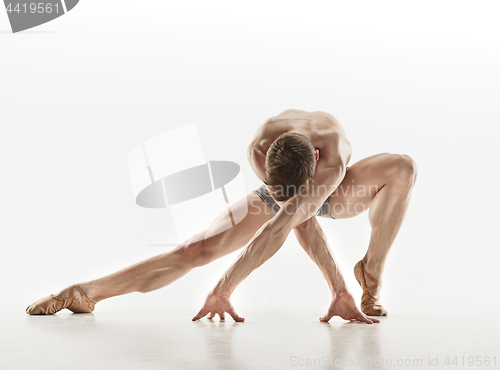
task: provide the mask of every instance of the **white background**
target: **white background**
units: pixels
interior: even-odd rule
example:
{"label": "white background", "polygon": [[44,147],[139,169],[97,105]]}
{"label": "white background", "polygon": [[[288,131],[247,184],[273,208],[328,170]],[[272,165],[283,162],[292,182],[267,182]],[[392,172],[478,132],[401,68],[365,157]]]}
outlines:
{"label": "white background", "polygon": [[[11,34],[6,12],[0,12],[0,96],[1,242],[0,274],[2,299],[15,300],[21,314],[29,303],[70,284],[96,278],[169,249],[149,244],[175,242],[174,226],[166,211],[139,208],[134,202],[129,179],[127,159],[129,152],[143,141],[177,126],[196,122],[207,158],[235,161],[242,166],[248,192],[258,184],[246,160],[245,150],[258,126],[269,117],[289,108],[330,111],[343,124],[353,148],[352,162],[380,152],[407,153],[417,161],[419,174],[410,209],[386,265],[382,301],[389,312],[457,311],[491,318],[500,302],[498,294],[499,227],[498,206],[499,112],[500,56],[498,2],[388,2],[276,1],[228,2],[83,0],[75,9],[59,19],[20,34]],[[319,271],[291,236],[279,252],[238,287],[232,301],[242,316],[245,306],[280,307],[298,313],[310,305],[326,310],[331,297]],[[237,255],[233,254],[195,271],[165,289],[143,295],[136,293],[101,302],[98,310],[145,309],[149,304],[169,310],[185,307],[187,319],[197,312],[209,290]],[[321,221],[349,286],[359,303],[361,291],[353,277],[352,267],[365,253],[370,231],[366,214],[351,220]]]}

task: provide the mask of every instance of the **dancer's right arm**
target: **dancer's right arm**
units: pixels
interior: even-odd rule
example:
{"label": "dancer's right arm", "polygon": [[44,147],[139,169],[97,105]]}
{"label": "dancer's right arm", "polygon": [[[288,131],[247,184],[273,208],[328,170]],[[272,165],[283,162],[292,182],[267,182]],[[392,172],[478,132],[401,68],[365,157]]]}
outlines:
{"label": "dancer's right arm", "polygon": [[278,218],[276,216],[260,228],[246,247],[233,264],[223,275],[215,287],[209,294],[203,307],[192,320],[194,321],[200,319],[210,313],[209,318],[213,318],[215,314],[219,315],[221,319],[224,319],[224,312],[229,313],[235,321],[244,321],[244,319],[237,315],[229,300],[230,296],[238,285],[253,271],[274,255],[281,247],[286,239],[288,232],[286,233],[272,221]]}

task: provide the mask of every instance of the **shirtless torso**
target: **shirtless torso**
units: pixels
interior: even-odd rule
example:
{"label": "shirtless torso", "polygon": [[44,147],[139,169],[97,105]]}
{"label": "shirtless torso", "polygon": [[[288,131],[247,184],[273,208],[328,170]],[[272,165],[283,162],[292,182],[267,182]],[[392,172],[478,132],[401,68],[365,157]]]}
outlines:
{"label": "shirtless torso", "polygon": [[346,137],[344,129],[335,117],[330,114],[323,112],[309,112],[291,109],[285,111],[278,115],[270,118],[262,125],[258,129],[255,136],[249,146],[247,153],[250,164],[259,179],[263,181],[265,173],[265,161],[267,151],[272,143],[282,134],[288,132],[296,132],[305,135],[319,152],[319,158],[317,166],[315,178],[321,177],[322,173],[326,167],[322,163],[332,164],[340,158],[341,162],[345,165],[349,163],[351,156],[351,147]]}

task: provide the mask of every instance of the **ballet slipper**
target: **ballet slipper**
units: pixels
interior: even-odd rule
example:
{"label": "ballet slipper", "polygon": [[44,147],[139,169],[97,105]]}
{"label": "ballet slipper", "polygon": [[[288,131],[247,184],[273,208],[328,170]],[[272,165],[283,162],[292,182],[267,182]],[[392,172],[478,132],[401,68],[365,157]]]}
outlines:
{"label": "ballet slipper", "polygon": [[[359,261],[354,268],[354,272],[356,279],[364,291],[361,300],[361,308],[362,312],[366,315],[373,316],[386,316],[389,314],[382,306],[379,302],[379,298],[375,298],[370,295],[367,291],[374,289],[380,285],[381,285],[381,282],[371,276],[366,270],[362,261]],[[374,284],[368,287],[366,283],[365,274]]]}
{"label": "ballet slipper", "polygon": [[[52,315],[65,308],[75,313],[90,313],[94,310],[96,302],[91,300],[80,287],[75,285],[70,287],[69,298],[62,298],[51,295],[41,299],[28,306],[25,312],[30,315]],[[73,288],[76,288],[86,300],[86,302],[73,300]]]}

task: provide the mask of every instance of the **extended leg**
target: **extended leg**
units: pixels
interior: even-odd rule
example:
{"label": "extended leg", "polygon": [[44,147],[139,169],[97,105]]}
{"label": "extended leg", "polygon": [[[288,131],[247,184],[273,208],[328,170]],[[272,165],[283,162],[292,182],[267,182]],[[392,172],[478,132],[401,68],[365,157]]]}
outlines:
{"label": "extended leg", "polygon": [[330,198],[331,215],[335,218],[350,218],[369,208],[369,218],[372,230],[369,246],[362,262],[366,270],[365,279],[368,287],[373,286],[368,292],[371,297],[379,297],[380,285],[376,286],[370,278],[380,281],[388,253],[402,224],[410,199],[411,192],[416,180],[416,166],[414,161],[406,155],[388,154],[380,154],[362,160],[354,164],[347,170],[345,178],[336,191]]}
{"label": "extended leg", "polygon": [[[133,292],[149,292],[163,287],[171,283],[187,273],[195,267],[201,266],[243,247],[264,223],[271,219],[274,215],[259,197],[255,193],[251,193],[245,198],[236,203],[232,208],[233,213],[243,212],[248,206],[248,212],[243,220],[230,229],[218,233],[228,222],[229,213],[225,211],[213,222],[207,230],[189,239],[170,252],[153,257],[123,269],[107,276],[94,280],[78,284],[89,297],[95,302],[108,298]],[[64,289],[56,296],[63,298],[69,297],[69,287]],[[74,300],[84,300],[78,291],[74,290]],[[205,238],[204,235],[214,235]]]}

